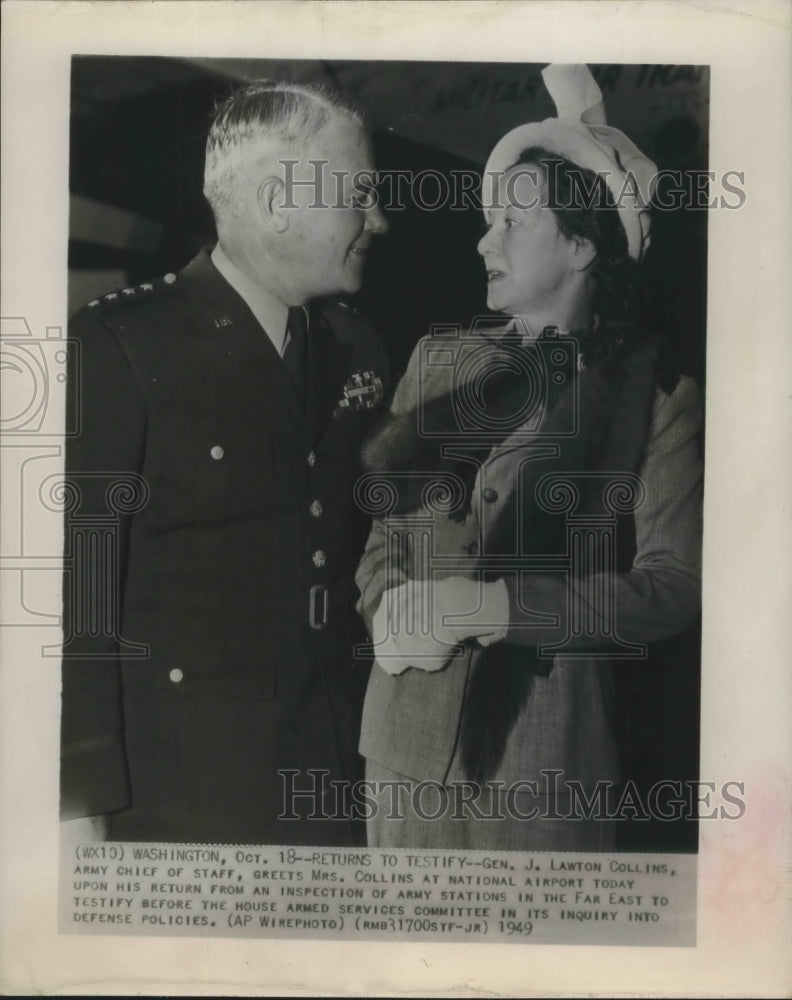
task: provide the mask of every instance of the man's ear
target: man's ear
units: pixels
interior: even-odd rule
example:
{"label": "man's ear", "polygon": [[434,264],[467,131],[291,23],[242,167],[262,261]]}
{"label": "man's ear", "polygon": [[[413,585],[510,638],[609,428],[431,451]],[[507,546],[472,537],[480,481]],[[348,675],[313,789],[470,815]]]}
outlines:
{"label": "man's ear", "polygon": [[596,250],[592,241],[582,237],[573,237],[572,265],[574,269],[580,271],[588,269],[591,265],[596,257]]}
{"label": "man's ear", "polygon": [[286,204],[285,186],[282,180],[275,176],[269,176],[260,183],[257,192],[257,203],[262,219],[274,232],[281,233],[287,231],[289,224],[289,214]]}

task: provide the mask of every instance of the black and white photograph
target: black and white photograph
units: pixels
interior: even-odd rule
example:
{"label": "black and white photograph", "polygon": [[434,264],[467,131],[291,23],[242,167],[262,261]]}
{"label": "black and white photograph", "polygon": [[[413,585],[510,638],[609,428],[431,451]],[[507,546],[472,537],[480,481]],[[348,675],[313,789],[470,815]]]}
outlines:
{"label": "black and white photograph", "polygon": [[[79,428],[67,443],[61,794],[64,820],[86,817],[110,840],[522,850],[695,850],[703,470],[701,391],[706,323],[707,67],[667,66],[193,61],[79,56],[72,60],[69,281],[73,305],[69,412],[79,413]],[[651,156],[617,126],[619,104],[624,121]],[[481,170],[499,189],[482,197]]]}
{"label": "black and white photograph", "polygon": [[[507,23],[486,23],[486,46],[408,44],[404,30],[411,8],[440,42],[443,22],[422,4],[250,4],[164,4],[144,15],[166,32],[157,46],[94,45],[90,34],[58,56],[60,165],[54,191],[60,269],[46,268],[61,305],[45,326],[20,304],[3,310],[3,435],[5,531],[3,641],[23,644],[51,690],[53,754],[46,767],[55,831],[53,919],[65,947],[140,940],[229,946],[507,948],[511,963],[551,945],[597,945],[695,956],[707,937],[702,910],[782,904],[769,888],[784,828],[776,786],[753,755],[743,768],[726,760],[739,699],[709,710],[721,657],[745,655],[710,610],[747,604],[718,588],[748,584],[734,568],[753,551],[744,538],[727,546],[719,505],[744,499],[722,464],[751,458],[748,431],[728,444],[728,395],[759,413],[757,384],[724,383],[723,298],[739,294],[716,263],[738,233],[758,239],[752,173],[716,148],[717,57],[712,47],[584,44],[497,45]],[[368,33],[400,21],[401,45],[345,46],[330,14],[352,27],[356,7]],[[230,31],[223,45],[177,42],[178,8],[197,33],[215,23]],[[528,31],[532,5],[451,4],[474,38],[472,11],[501,7]],[[550,4],[561,17],[598,21],[592,4]],[[747,363],[754,329],[728,348]],[[261,55],[239,32],[264,29]],[[111,4],[88,4],[101,29]],[[734,699],[736,666],[720,671]],[[742,273],[743,297],[757,279]]]}

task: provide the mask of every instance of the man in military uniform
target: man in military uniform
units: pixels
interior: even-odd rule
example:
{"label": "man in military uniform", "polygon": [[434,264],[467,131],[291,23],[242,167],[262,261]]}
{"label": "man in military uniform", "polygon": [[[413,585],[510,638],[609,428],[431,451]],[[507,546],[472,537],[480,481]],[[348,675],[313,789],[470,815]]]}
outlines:
{"label": "man in military uniform", "polygon": [[[345,844],[359,840],[330,783],[358,778],[357,739],[365,664],[355,661],[353,646],[365,640],[356,616],[353,578],[369,526],[354,502],[359,446],[387,390],[387,364],[381,343],[358,314],[327,297],[357,291],[370,239],[387,225],[361,181],[372,173],[372,155],[359,110],[346,98],[317,87],[259,81],[236,91],[218,111],[208,137],[204,191],[215,215],[219,240],[177,274],[105,295],[78,313],[69,331],[80,347],[81,373],[69,379],[82,411],[82,432],[67,446],[66,487],[70,500],[66,526],[61,786],[62,816],[75,831],[125,840],[259,843]],[[327,797],[296,796],[325,789]]]}

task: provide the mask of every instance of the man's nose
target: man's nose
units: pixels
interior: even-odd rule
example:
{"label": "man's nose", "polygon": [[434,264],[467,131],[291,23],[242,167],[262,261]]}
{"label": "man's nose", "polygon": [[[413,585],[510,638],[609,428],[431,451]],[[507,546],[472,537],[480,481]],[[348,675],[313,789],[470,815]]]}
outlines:
{"label": "man's nose", "polygon": [[370,208],[366,209],[364,229],[376,235],[384,235],[388,231],[389,225],[378,204],[374,204]]}

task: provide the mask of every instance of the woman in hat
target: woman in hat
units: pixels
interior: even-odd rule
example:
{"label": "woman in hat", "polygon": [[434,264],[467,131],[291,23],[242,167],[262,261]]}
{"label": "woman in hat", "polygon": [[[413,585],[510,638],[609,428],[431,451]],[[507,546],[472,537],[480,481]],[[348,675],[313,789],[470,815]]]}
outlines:
{"label": "woman in hat", "polygon": [[483,189],[487,230],[478,247],[488,278],[487,305],[512,322],[421,340],[397,390],[389,416],[364,449],[369,476],[360,483],[360,498],[377,516],[358,574],[361,612],[369,625],[376,657],[365,701],[360,747],[375,800],[368,823],[370,845],[437,848],[604,850],[614,847],[613,815],[621,777],[613,725],[611,660],[628,659],[640,670],[648,643],[682,632],[699,614],[702,468],[698,442],[702,412],[697,387],[670,366],[662,342],[641,319],[636,288],[650,235],[648,201],[655,167],[621,131],[606,126],[599,90],[586,66],[549,66],[542,72],[559,116],[513,129],[495,146],[485,169]]}

